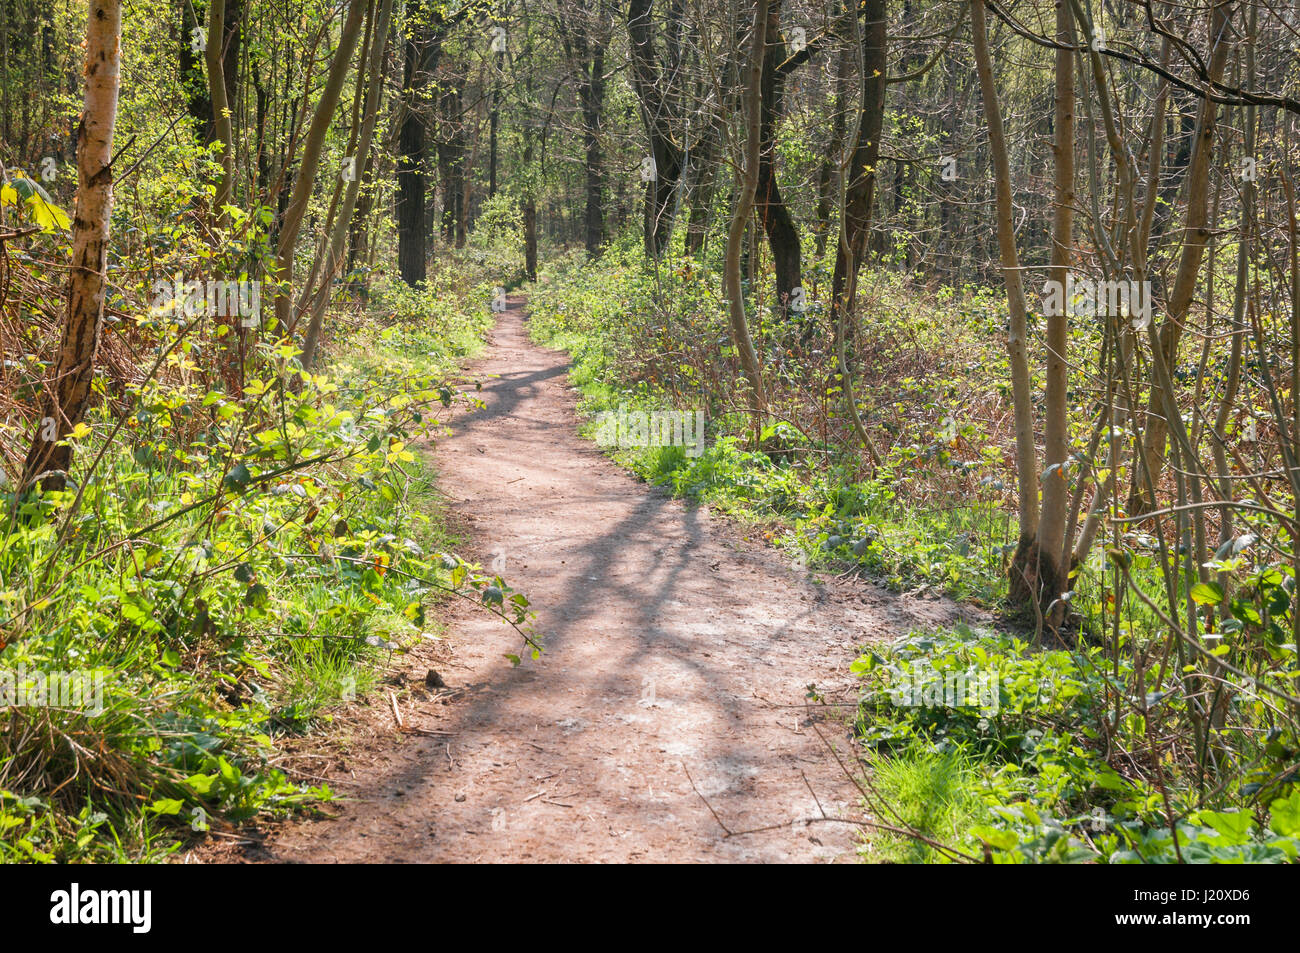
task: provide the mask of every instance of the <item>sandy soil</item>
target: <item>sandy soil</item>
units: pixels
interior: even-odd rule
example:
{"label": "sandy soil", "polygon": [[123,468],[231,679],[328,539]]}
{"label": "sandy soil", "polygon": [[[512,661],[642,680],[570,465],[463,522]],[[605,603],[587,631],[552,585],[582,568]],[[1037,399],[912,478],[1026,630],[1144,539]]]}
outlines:
{"label": "sandy soil", "polygon": [[[518,635],[473,607],[452,607],[447,636],[403,659],[393,690],[406,723],[435,734],[398,733],[385,694],[336,753],[326,746],[317,770],[350,799],[331,807],[334,818],[305,820],[273,828],[257,846],[210,859],[297,862],[647,861],[806,862],[853,859],[858,827],[808,818],[861,818],[858,795],[827,746],[851,752],[845,723],[830,710],[809,709],[804,693],[811,683],[829,697],[852,698],[848,666],[862,644],[957,619],[963,611],[947,601],[896,595],[858,580],[816,579],[735,526],[640,482],[576,435],[575,394],[566,382],[566,357],[529,343],[521,299],[512,299],[474,373],[482,376],[486,408],[463,415],[434,451],[442,485],[469,537],[469,552],[486,566],[503,557],[507,582],[530,595],[547,651],[513,668],[504,654],[521,652]],[[436,669],[449,689],[425,688],[429,668]],[[734,832],[774,825],[767,831],[727,836],[722,824]]]}

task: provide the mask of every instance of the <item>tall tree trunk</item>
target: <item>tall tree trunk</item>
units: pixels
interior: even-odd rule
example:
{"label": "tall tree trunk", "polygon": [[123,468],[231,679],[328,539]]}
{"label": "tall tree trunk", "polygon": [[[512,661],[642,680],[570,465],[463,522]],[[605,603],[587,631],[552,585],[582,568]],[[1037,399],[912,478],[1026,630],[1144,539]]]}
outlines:
{"label": "tall tree trunk", "polygon": [[492,198],[497,194],[498,152],[498,138],[500,102],[500,93],[499,78],[503,68],[505,53],[496,53],[496,67],[492,82],[491,102],[489,116],[489,188],[488,197]]}
{"label": "tall tree trunk", "polygon": [[769,5],[761,110],[760,153],[756,199],[756,208],[773,256],[778,306],[784,314],[789,307],[793,291],[801,285],[801,248],[799,235],[792,216],[780,192],[776,176],[776,128],[783,112],[784,76],[780,68],[786,57],[786,47],[780,36],[781,0],[770,0]]}
{"label": "tall tree trunk", "polygon": [[[1027,355],[1028,324],[1025,297],[1015,237],[1010,167],[1003,123],[989,52],[984,0],[971,0],[973,48],[983,103],[996,191],[996,223],[1001,265],[1007,294],[1009,316],[1006,346],[1012,379],[1018,498],[1018,555],[1029,552],[1035,543],[1038,527],[1038,479],[1030,373]],[[1030,592],[1040,591],[1034,580],[1023,581]]]}
{"label": "tall tree trunk", "polygon": [[841,158],[846,132],[848,102],[849,78],[853,58],[850,49],[844,49],[838,57],[830,141],[819,172],[818,183],[818,202],[816,208],[816,253],[818,260],[823,258],[830,233],[831,214],[835,206],[835,196],[840,192],[836,166],[842,162]]}
{"label": "tall tree trunk", "polygon": [[661,87],[665,82],[656,57],[652,16],[652,0],[629,0],[627,23],[631,52],[633,86],[636,92],[653,162],[653,177],[648,177],[645,189],[644,232],[645,251],[648,257],[658,259],[666,249],[673,227],[674,201],[681,172],[682,153],[673,136],[676,113],[675,103],[670,93]]}
{"label": "tall tree trunk", "polygon": [[235,160],[230,101],[224,71],[223,46],[226,34],[225,23],[226,0],[209,0],[208,15],[209,19],[205,56],[208,73],[209,96],[212,104],[215,139],[220,143],[222,174],[213,201],[213,220],[222,225],[228,224],[230,218],[223,208],[232,201]]}
{"label": "tall tree trunk", "polygon": [[588,255],[594,258],[600,253],[604,240],[604,215],[603,204],[604,182],[603,156],[601,145],[601,116],[605,99],[604,57],[607,41],[599,30],[593,36],[583,27],[575,32],[575,48],[581,61],[583,76],[578,92],[583,116],[583,137],[585,152],[585,191],[584,242]]}
{"label": "tall tree trunk", "polygon": [[119,91],[121,16],[121,0],[90,0],[86,37],[84,109],[78,131],[78,190],[75,216],[72,226],[72,252],[66,311],[53,377],[42,392],[38,425],[24,464],[23,488],[38,480],[43,490],[63,490],[72,458],[71,444],[59,443],[83,418],[89,403],[101,331],[105,296],[106,261],[113,193],[113,139]]}
{"label": "tall tree trunk", "polygon": [[316,177],[325,138],[334,115],[359,37],[361,24],[366,5],[362,0],[351,0],[331,67],[304,143],[301,162],[279,236],[276,277],[279,284],[275,298],[276,318],[281,329],[291,329],[292,285],[297,238]]}
{"label": "tall tree trunk", "polygon": [[741,278],[740,257],[745,232],[758,186],[758,170],[761,141],[762,78],[764,67],[764,48],[768,19],[768,0],[756,0],[756,7],[751,50],[745,88],[746,144],[744,174],[739,195],[732,214],[724,263],[724,294],[728,302],[731,335],[750,389],[750,399],[756,423],[765,409],[766,400],[761,367],[747,324]]}
{"label": "tall tree trunk", "polygon": [[[842,380],[843,399],[857,439],[873,464],[879,465],[880,459],[859,415],[847,346],[848,322],[855,314],[857,275],[869,238],[887,87],[887,0],[864,0],[862,8],[866,20],[865,29],[858,28],[856,8],[848,10],[845,17],[861,55],[859,86],[860,98],[853,151],[849,159],[840,214],[840,230],[835,267],[832,277],[831,315],[834,350]],[[805,327],[804,338],[810,337],[813,326],[810,321]]]}
{"label": "tall tree trunk", "polygon": [[710,111],[705,132],[697,139],[692,156],[688,201],[689,207],[685,241],[686,255],[699,259],[705,250],[712,220],[712,213],[717,180],[717,160],[721,140],[720,115],[716,109]]}
{"label": "tall tree trunk", "polygon": [[398,268],[402,280],[413,286],[425,280],[427,253],[424,223],[426,186],[428,167],[426,119],[422,93],[427,86],[441,53],[442,21],[439,13],[430,10],[422,3],[412,5],[405,49],[403,92],[404,109],[398,145],[396,219],[398,238]]}
{"label": "tall tree trunk", "polygon": [[[330,296],[333,279],[343,262],[349,227],[355,210],[362,177],[358,172],[347,184],[346,193],[333,225],[328,254],[322,270],[320,287],[314,301],[311,320],[304,338],[301,361],[304,368],[310,367],[313,361]],[[369,88],[355,158],[359,170],[368,163],[374,129],[382,101],[384,66],[393,0],[382,0],[375,31],[371,55]]]}
{"label": "tall tree trunk", "polygon": [[[1056,0],[1056,42],[1062,45],[1055,52],[1054,115],[1054,196],[1050,280],[1056,283],[1063,306],[1046,315],[1045,448],[1040,517],[1034,548],[1017,553],[1009,581],[1011,602],[1023,605],[1035,598],[1049,610],[1048,621],[1057,626],[1067,603],[1058,600],[1066,585],[1065,568],[1059,563],[1065,550],[1065,536],[1070,494],[1065,465],[1069,452],[1068,401],[1068,315],[1064,300],[1071,259],[1074,192],[1075,66],[1073,16],[1068,0]],[[1025,587],[1031,579],[1037,589]]]}
{"label": "tall tree trunk", "polygon": [[537,213],[535,197],[530,194],[525,203],[524,212],[525,224],[525,270],[527,279],[532,282],[537,281]]}
{"label": "tall tree trunk", "polygon": [[[832,320],[840,315],[851,316],[855,307],[856,272],[863,258],[870,229],[883,123],[886,88],[887,0],[863,0],[866,23],[862,34],[859,120],[852,152],[848,159],[841,229],[832,281]],[[848,17],[856,15],[851,9]]]}
{"label": "tall tree trunk", "polygon": [[[1165,319],[1159,330],[1160,358],[1167,367],[1174,368],[1184,322],[1195,294],[1200,268],[1210,233],[1208,218],[1209,174],[1212,165],[1218,106],[1206,96],[1200,102],[1191,161],[1187,171],[1187,188],[1182,247],[1173,288],[1166,302]],[[1170,425],[1164,413],[1175,404],[1175,395],[1167,392],[1153,373],[1140,450],[1145,466],[1135,466],[1129,508],[1132,513],[1147,512],[1154,504],[1146,487],[1157,487],[1163,468]],[[1222,82],[1232,42],[1228,0],[1217,0],[1209,13],[1208,35],[1211,48],[1208,69],[1211,82]]]}
{"label": "tall tree trunk", "polygon": [[236,109],[238,104],[239,74],[240,58],[242,46],[242,23],[246,10],[246,0],[226,0],[224,14],[223,59],[223,74],[227,103],[232,111]]}

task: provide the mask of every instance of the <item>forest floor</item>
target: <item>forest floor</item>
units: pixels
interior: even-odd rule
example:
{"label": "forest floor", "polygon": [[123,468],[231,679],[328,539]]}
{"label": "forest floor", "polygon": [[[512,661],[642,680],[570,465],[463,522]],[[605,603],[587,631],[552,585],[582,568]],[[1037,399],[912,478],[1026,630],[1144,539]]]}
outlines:
{"label": "forest floor", "polygon": [[[567,357],[529,342],[522,298],[513,297],[471,373],[483,381],[484,408],[464,413],[431,452],[466,554],[500,568],[509,585],[529,595],[544,653],[533,661],[512,629],[468,604],[448,605],[446,637],[428,640],[397,660],[386,691],[322,738],[303,739],[311,770],[347,797],[326,807],[329,815],[279,824],[193,853],[189,860],[289,862],[573,861],[828,861],[853,859],[859,836],[855,821],[863,819],[860,793],[836,757],[856,771],[848,720],[857,692],[849,667],[862,645],[952,623],[979,612],[939,598],[894,593],[864,581],[806,572],[748,531],[638,480],[577,435],[576,394],[566,382]],[[805,698],[809,685],[842,708],[822,707]],[[394,706],[409,730],[397,732]],[[516,668],[506,653],[525,657]]]}

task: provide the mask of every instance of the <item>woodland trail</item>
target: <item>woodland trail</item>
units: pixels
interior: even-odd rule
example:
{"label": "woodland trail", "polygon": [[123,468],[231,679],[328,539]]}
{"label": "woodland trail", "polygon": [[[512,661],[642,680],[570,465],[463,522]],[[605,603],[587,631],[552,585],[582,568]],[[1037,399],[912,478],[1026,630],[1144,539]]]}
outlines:
{"label": "woodland trail", "polygon": [[[513,298],[474,374],[482,376],[486,408],[462,414],[434,451],[441,482],[475,557],[485,565],[504,553],[506,582],[529,595],[546,651],[514,668],[504,654],[523,654],[517,634],[470,606],[452,606],[447,635],[410,656],[401,706],[406,720],[440,735],[396,734],[388,707],[379,703],[325,774],[350,800],[331,807],[338,817],[284,824],[247,858],[275,862],[537,862],[820,861],[853,859],[857,828],[847,823],[791,823],[822,814],[860,819],[859,796],[821,736],[843,753],[849,750],[845,724],[805,708],[806,687],[852,699],[848,667],[862,644],[957,619],[961,610],[944,600],[899,596],[860,581],[815,581],[776,550],[742,538],[740,529],[640,482],[576,434],[575,393],[566,385],[566,356],[529,343],[520,298]],[[435,667],[453,691],[424,692],[425,669]],[[726,837],[713,812],[733,831],[778,824],[776,830]]]}

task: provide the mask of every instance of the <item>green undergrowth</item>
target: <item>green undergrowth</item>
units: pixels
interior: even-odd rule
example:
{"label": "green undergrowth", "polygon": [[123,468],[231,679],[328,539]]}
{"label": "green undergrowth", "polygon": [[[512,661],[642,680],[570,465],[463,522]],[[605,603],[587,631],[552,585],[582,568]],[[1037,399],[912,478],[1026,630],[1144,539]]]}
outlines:
{"label": "green undergrowth", "polygon": [[[863,683],[856,732],[871,770],[875,817],[887,825],[916,833],[872,833],[864,850],[867,859],[933,863],[963,858],[1001,863],[1204,863],[1293,863],[1300,854],[1300,782],[1294,769],[1295,739],[1280,731],[1263,748],[1254,744],[1252,726],[1268,719],[1269,698],[1258,691],[1232,693],[1224,726],[1213,738],[1214,758],[1235,768],[1223,782],[1200,778],[1181,672],[1175,667],[1134,672],[1132,662],[1091,646],[1054,650],[1034,649],[1018,638],[959,626],[952,630],[919,634],[865,652],[852,667]],[[1124,689],[1137,681],[1147,690],[1135,700]]]}
{"label": "green undergrowth", "polygon": [[[774,417],[755,435],[745,416],[728,408],[718,395],[726,391],[691,354],[692,342],[720,343],[730,351],[714,272],[690,262],[679,268],[647,269],[633,253],[615,247],[594,265],[567,258],[551,263],[530,293],[530,331],[535,342],[569,352],[573,363],[569,381],[582,392],[583,434],[595,438],[599,414],[641,410],[703,410],[706,422],[706,444],[697,454],[682,446],[610,447],[610,455],[642,477],[684,498],[761,527],[802,566],[840,568],[854,563],[895,589],[929,585],[963,598],[991,604],[1005,593],[1003,561],[1015,541],[1009,513],[1001,503],[1003,486],[992,478],[974,485],[974,492],[935,497],[930,506],[914,480],[924,466],[961,474],[968,465],[950,450],[962,433],[936,432],[926,442],[897,447],[870,480],[857,476],[852,456],[836,445],[813,439],[806,431]],[[635,357],[657,346],[657,357],[638,363]]]}
{"label": "green undergrowth", "polygon": [[[264,333],[244,364],[241,384],[199,374],[185,326],[142,312],[137,320],[163,356],[157,375],[100,404],[72,436],[75,462],[65,491],[0,495],[0,685],[20,702],[0,709],[0,861],[161,861],[212,829],[326,802],[335,792],[273,764],[283,740],[321,729],[373,687],[394,656],[441,632],[431,610],[454,592],[517,626],[527,625],[527,598],[453,554],[433,474],[416,444],[477,398],[457,378],[457,366],[477,349],[491,318],[490,303],[501,270],[467,258],[443,262],[422,291],[379,282],[364,307],[340,310],[318,373],[302,372],[292,347]],[[17,443],[27,436],[15,429],[0,436]]]}
{"label": "green undergrowth", "polygon": [[[1300,827],[1296,764],[1300,743],[1290,726],[1297,651],[1289,639],[1290,569],[1278,560],[1265,518],[1242,514],[1237,535],[1220,546],[1208,568],[1229,582],[1187,584],[1174,551],[1139,529],[1109,526],[1071,580],[1071,624],[1054,640],[968,630],[922,634],[867,652],[855,668],[865,681],[858,725],[863,754],[877,791],[872,815],[890,828],[870,834],[864,856],[875,861],[918,862],[966,859],[1000,862],[1287,862],[1295,859]],[[1001,605],[1016,538],[1010,496],[1014,473],[1005,433],[1007,378],[997,347],[1001,316],[987,293],[918,290],[896,276],[873,274],[859,348],[861,408],[882,457],[877,467],[863,468],[861,451],[834,440],[841,383],[819,351],[785,343],[765,308],[750,308],[751,327],[772,381],[772,413],[757,434],[733,402],[741,387],[715,268],[680,258],[651,267],[618,242],[594,263],[575,257],[551,262],[530,294],[531,332],[537,342],[569,351],[588,436],[609,444],[607,414],[701,410],[706,422],[704,447],[639,445],[638,434],[608,452],[650,483],[759,527],[797,566],[838,571],[858,566],[893,588],[934,587],[978,605]],[[1164,592],[1202,613],[1208,636],[1199,649],[1234,668],[1211,672],[1135,591]],[[954,704],[942,695],[892,698],[889,690],[934,672],[969,675],[993,690],[993,705]],[[797,380],[821,382],[798,392]]]}

